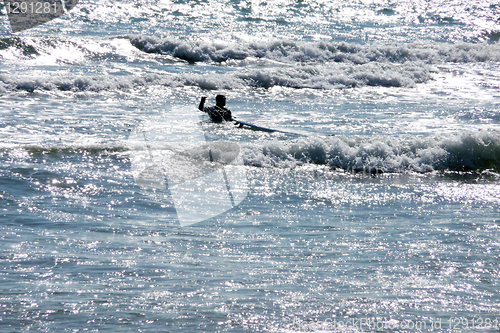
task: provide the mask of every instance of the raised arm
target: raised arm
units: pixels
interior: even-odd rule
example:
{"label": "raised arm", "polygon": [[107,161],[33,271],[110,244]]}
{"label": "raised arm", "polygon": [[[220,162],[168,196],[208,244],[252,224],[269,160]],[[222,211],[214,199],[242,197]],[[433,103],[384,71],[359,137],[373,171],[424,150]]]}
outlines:
{"label": "raised arm", "polygon": [[200,111],[204,111],[204,105],[207,97],[203,96],[205,97],[201,97],[201,100],[198,108],[199,108]]}

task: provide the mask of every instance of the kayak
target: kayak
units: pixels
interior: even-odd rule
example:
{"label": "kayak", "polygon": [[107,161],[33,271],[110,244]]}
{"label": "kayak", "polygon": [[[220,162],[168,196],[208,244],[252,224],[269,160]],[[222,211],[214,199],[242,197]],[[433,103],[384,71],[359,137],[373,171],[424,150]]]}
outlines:
{"label": "kayak", "polygon": [[241,121],[237,120],[233,120],[236,125],[241,128],[246,128],[257,131],[270,132],[281,132],[281,131],[268,128]]}

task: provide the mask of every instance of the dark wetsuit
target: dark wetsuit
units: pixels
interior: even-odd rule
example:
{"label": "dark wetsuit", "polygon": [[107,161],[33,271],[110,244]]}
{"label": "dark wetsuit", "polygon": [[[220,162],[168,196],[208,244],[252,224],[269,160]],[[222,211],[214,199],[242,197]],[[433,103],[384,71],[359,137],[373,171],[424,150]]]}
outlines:
{"label": "dark wetsuit", "polygon": [[232,119],[231,111],[229,109],[223,108],[216,106],[212,106],[214,107],[204,107],[203,110],[204,112],[208,113],[208,114],[213,122],[231,121]]}

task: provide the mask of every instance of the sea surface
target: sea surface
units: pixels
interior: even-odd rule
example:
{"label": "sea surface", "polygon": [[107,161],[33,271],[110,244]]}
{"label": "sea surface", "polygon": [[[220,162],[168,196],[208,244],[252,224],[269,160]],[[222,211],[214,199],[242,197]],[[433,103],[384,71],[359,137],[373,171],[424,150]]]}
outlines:
{"label": "sea surface", "polygon": [[[2,3],[0,21],[0,332],[496,332],[500,331],[500,7],[494,0],[400,1],[304,0],[108,1],[82,0],[66,16],[13,35]],[[212,105],[216,94],[227,95],[227,106],[239,120],[280,131],[270,133],[211,123],[197,108],[201,95]],[[206,157],[208,143],[222,147],[218,156],[197,163],[192,154]],[[209,168],[218,178],[202,178]]]}

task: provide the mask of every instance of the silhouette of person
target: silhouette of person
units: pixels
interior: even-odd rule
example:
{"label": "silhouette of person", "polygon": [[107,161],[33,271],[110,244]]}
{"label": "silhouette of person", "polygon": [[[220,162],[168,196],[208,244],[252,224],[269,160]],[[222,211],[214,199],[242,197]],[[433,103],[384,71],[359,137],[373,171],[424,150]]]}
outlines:
{"label": "silhouette of person", "polygon": [[226,102],[226,97],[223,95],[216,95],[216,105],[212,107],[205,107],[205,102],[207,97],[202,97],[199,106],[199,110],[208,114],[213,122],[231,121],[234,120],[231,113],[230,109],[225,108]]}

